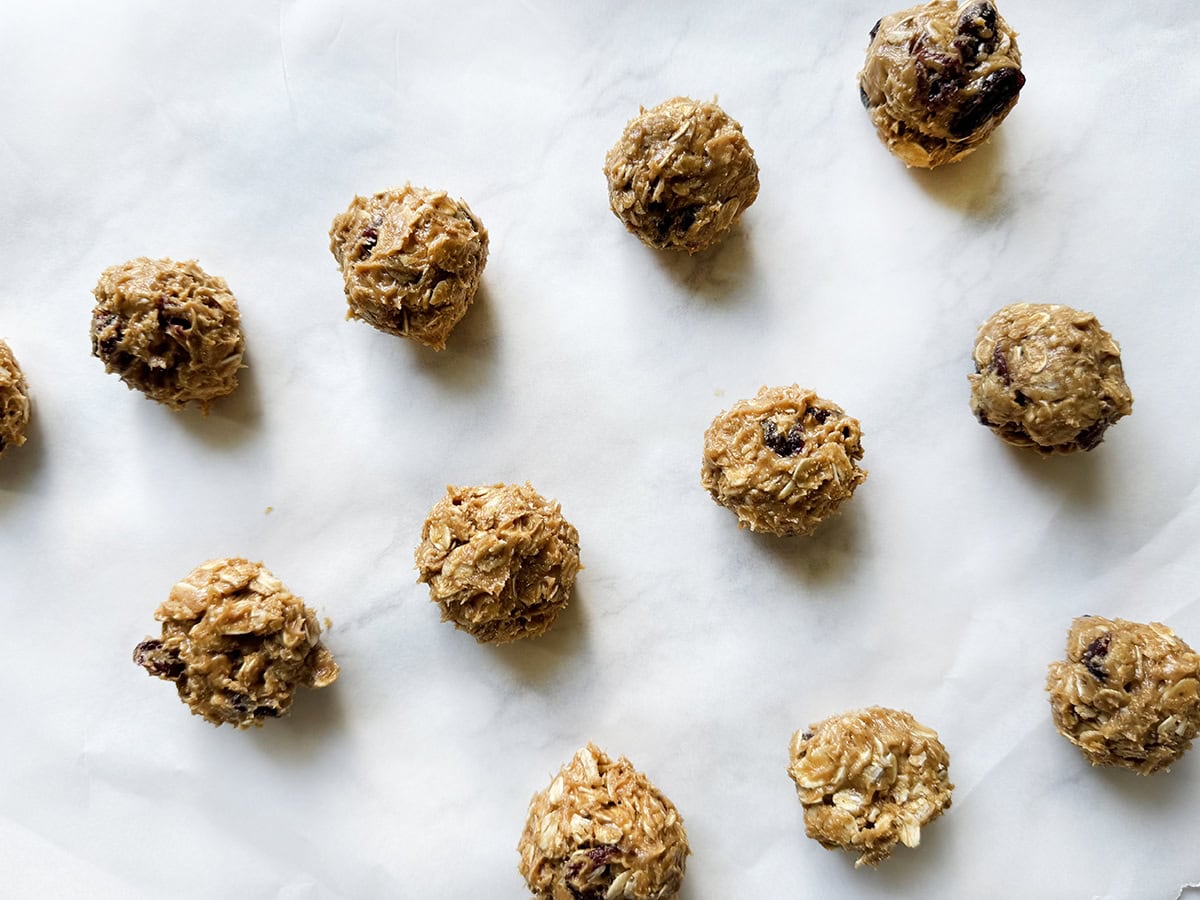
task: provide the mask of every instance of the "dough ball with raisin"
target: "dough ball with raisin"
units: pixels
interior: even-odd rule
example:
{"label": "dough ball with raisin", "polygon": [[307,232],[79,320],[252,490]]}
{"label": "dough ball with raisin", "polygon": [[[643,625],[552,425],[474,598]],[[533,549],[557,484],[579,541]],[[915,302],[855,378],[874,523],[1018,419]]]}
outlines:
{"label": "dough ball with raisin", "polygon": [[953,788],[948,775],[949,755],[933,730],[917,722],[908,712],[873,706],[832,717],[795,733],[790,744],[789,772],[803,806],[806,834],[828,849],[844,849],[860,854],[854,866],[875,865],[888,858],[898,842],[910,848],[919,846],[922,829],[950,807]]}
{"label": "dough ball with raisin", "polygon": [[385,332],[405,337],[436,350],[444,349],[447,337],[466,313],[477,292],[488,255],[488,232],[463,200],[453,200],[446,192],[405,185],[402,189],[381,192],[369,197],[355,197],[346,211],[333,219],[330,248],[342,271],[349,318],[358,318]]}
{"label": "dough ball with raisin", "polygon": [[620,898],[624,900],[671,900],[679,895],[690,849],[682,819],[672,802],[624,757],[614,761],[590,743],[556,774],[549,786],[531,799],[527,821],[518,845],[520,872],[537,900],[569,900],[573,898]]}
{"label": "dough ball with raisin", "polygon": [[1187,751],[1200,728],[1200,655],[1161,623],[1142,624],[1121,619],[1086,616],[1075,619],[1067,635],[1066,660],[1050,664],[1047,683],[1054,722],[1060,733],[1078,747],[1093,766],[1121,766],[1147,775],[1165,770]]}
{"label": "dough ball with raisin", "polygon": [[237,302],[223,279],[206,273],[194,260],[182,262],[141,257],[104,270],[93,293],[96,300],[91,323],[92,353],[104,363],[106,371],[119,375],[129,388],[139,390],[150,398],[178,410],[194,402],[206,413],[213,401],[236,390],[245,348]]}
{"label": "dough ball with raisin", "polygon": [[340,670],[320,638],[321,629],[315,614],[260,563],[235,558],[207,561],[175,585],[154,615],[162,624],[161,637],[146,639],[135,648],[134,661],[152,675],[174,683],[180,697],[193,713],[216,725],[228,723],[240,728],[261,725],[265,719],[287,715],[299,686],[318,688],[332,684]]}
{"label": "dough ball with raisin", "polygon": [[605,166],[611,209],[628,229],[650,247],[696,253],[717,243],[756,199],[759,187],[757,162],[739,124],[715,104],[677,97],[641,113],[628,122],[619,141],[608,152]]}
{"label": "dough ball with raisin", "polygon": [[960,160],[986,141],[1015,105],[1025,81],[1015,34],[989,0],[958,5],[954,0],[935,0],[881,18],[872,30],[865,65],[859,74],[860,96],[884,145],[909,166],[931,168]]}
{"label": "dough ball with raisin", "polygon": [[527,483],[468,487],[447,487],[447,494],[429,511],[415,555],[419,581],[429,585],[431,599],[441,607],[442,619],[471,634],[479,643],[502,643],[546,633],[566,606],[579,568],[579,532],[563,518],[559,504],[545,499]]}
{"label": "dough ball with raisin", "polygon": [[817,396],[813,391],[794,386],[761,389],[753,399],[742,401],[716,417],[706,433],[701,481],[717,503],[736,513],[740,527],[781,536],[807,535],[841,506],[868,475],[858,464],[863,455],[860,423],[834,404]]}
{"label": "dough ball with raisin", "polygon": [[8,344],[0,339],[0,453],[10,446],[19,446],[25,443],[27,426],[30,418],[30,405],[26,380]]}
{"label": "dough ball with raisin", "polygon": [[1124,377],[1119,346],[1092,314],[1061,305],[1020,303],[1003,307],[980,327],[974,348],[975,374],[969,376],[972,409],[978,420],[1011,445],[1032,448],[1046,455],[1092,450],[1100,444],[1107,428],[1132,411],[1132,395]]}

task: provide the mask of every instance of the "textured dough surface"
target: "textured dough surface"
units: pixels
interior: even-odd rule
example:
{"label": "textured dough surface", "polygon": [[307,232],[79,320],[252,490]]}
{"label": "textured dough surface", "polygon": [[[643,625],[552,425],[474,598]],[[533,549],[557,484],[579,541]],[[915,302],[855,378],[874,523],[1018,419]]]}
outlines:
{"label": "textured dough surface", "polygon": [[836,405],[819,397],[812,391],[793,385],[789,387],[761,388],[753,399],[742,401],[716,417],[706,433],[701,480],[716,502],[736,513],[741,527],[782,536],[809,534],[851,496],[868,474],[857,465],[863,454],[860,424]]}
{"label": "textured dough surface", "polygon": [[1025,81],[1015,34],[990,2],[971,2],[959,7],[955,0],[935,0],[881,18],[873,29],[864,67],[859,75],[860,96],[884,145],[908,165],[929,168],[960,160],[986,141],[1015,105]]}
{"label": "textured dough surface", "polygon": [[333,219],[330,248],[342,271],[349,318],[360,318],[381,331],[409,338],[435,350],[444,349],[447,338],[474,300],[488,256],[488,232],[463,200],[453,200],[448,194],[406,184],[402,189],[381,192],[369,197],[355,197],[346,211]]}
{"label": "textured dough surface", "polygon": [[682,818],[670,800],[624,757],[614,761],[590,743],[557,773],[548,788],[531,799],[527,821],[518,845],[519,871],[538,900],[668,900],[677,896],[682,885],[689,848]]}
{"label": "textured dough surface", "polygon": [[980,327],[973,352],[976,374],[969,375],[972,409],[978,420],[1010,444],[1050,454],[1090,450],[1099,445],[1107,428],[1132,411],[1132,395],[1125,381],[1119,347],[1092,314],[1061,305],[1020,303],[1003,307]]}
{"label": "textured dough surface", "polygon": [[1122,766],[1146,775],[1165,770],[1187,751],[1200,726],[1200,656],[1162,623],[1142,624],[1121,619],[1088,616],[1075,619],[1067,636],[1066,660],[1050,664],[1047,683],[1054,722],[1059,732],[1079,748],[1093,766]]}
{"label": "textured dough surface", "polygon": [[213,400],[230,394],[238,385],[237,374],[242,365],[244,342],[237,303],[223,279],[208,274],[194,261],[153,260],[143,257],[104,270],[94,291],[96,301],[91,324],[92,353],[104,362],[107,372],[118,374],[131,389],[138,389],[148,397],[178,410],[193,402],[206,412]]}
{"label": "textured dough surface", "polygon": [[950,807],[953,788],[948,775],[949,757],[937,734],[903,711],[873,707],[837,715],[795,733],[791,741],[789,773],[803,805],[806,833],[829,849],[846,849],[860,854],[855,866],[876,864],[889,857],[897,842],[909,847],[919,846],[921,830]]}
{"label": "textured dough surface", "polygon": [[640,114],[628,122],[622,136],[607,154],[605,167],[611,208],[628,229],[652,248],[698,252],[716,244],[756,199],[759,187],[757,162],[739,124],[715,104],[676,97]]}
{"label": "textured dough surface", "polygon": [[162,623],[162,637],[146,639],[134,649],[134,661],[150,674],[175,683],[180,697],[193,712],[215,725],[229,723],[238,728],[261,725],[265,719],[287,715],[298,686],[325,687],[337,679],[338,666],[320,640],[320,626],[314,613],[261,564],[237,558],[206,561],[173,587],[167,600],[157,610],[154,617]]}
{"label": "textured dough surface", "polygon": [[579,568],[579,532],[563,518],[559,503],[546,500],[527,483],[447,488],[447,495],[432,508],[424,524],[415,556],[420,582],[429,584],[431,599],[441,607],[443,621],[450,621],[482,642],[499,643],[541,635],[550,628],[568,601]]}
{"label": "textured dough surface", "polygon": [[23,445],[26,439],[26,431],[30,416],[30,405],[26,380],[8,344],[0,339],[0,454],[8,447]]}

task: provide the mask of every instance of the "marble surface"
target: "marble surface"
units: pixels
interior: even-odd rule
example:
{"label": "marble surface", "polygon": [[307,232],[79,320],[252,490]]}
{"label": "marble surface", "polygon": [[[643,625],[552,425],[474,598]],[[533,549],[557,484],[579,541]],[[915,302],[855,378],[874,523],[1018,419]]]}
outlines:
{"label": "marble surface", "polygon": [[[6,896],[522,898],[515,848],[529,797],[587,739],[634,760],[682,810],[693,847],[684,899],[799,897],[1173,897],[1200,876],[1200,752],[1156,778],[1092,769],[1053,729],[1042,683],[1073,616],[1087,612],[1165,622],[1200,645],[1200,419],[1195,415],[1197,203],[1200,5],[1184,0],[1137,6],[1004,0],[1001,10],[1019,32],[1029,85],[997,138],[967,161],[937,173],[908,171],[879,145],[857,98],[855,75],[879,6],[864,2],[386,3],[328,0],[5,4],[0,20],[7,89],[0,93],[0,329],[26,370],[36,410],[29,444],[0,459],[0,599],[7,739],[0,743],[0,847]],[[129,661],[173,581],[218,554],[260,558],[334,624],[326,639],[343,668],[333,689],[300,695],[292,717],[251,733],[209,727]],[[440,621],[412,567],[421,521],[446,484],[527,479],[560,503],[581,534],[584,570],[572,605],[549,636],[527,645],[484,648]],[[1021,299],[1089,307],[1121,343],[1136,410],[1089,456],[1044,461],[1003,446],[970,416],[966,377],[975,327],[997,307]],[[874,872],[808,841],[785,765],[792,730],[849,707],[902,706],[939,731],[952,756],[953,810]],[[464,196],[492,233],[480,299],[440,355],[348,321],[326,230],[351,198],[410,180]],[[713,415],[767,383],[809,384],[863,421],[869,478],[842,516],[806,541],[743,533],[697,484],[703,433]],[[240,390],[208,415],[174,414],[129,391],[88,354],[89,294],[102,268],[137,255],[191,257],[226,278],[242,304],[249,362]],[[761,164],[761,195],[726,244],[694,259],[647,250],[608,211],[602,157],[637,107],[680,94],[719,100],[743,125]]]}

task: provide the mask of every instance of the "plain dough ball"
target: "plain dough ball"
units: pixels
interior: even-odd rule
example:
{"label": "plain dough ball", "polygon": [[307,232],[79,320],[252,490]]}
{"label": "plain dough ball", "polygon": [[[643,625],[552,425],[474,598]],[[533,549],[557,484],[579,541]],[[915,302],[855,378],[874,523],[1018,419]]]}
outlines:
{"label": "plain dough ball", "polygon": [[547,789],[538,793],[531,800],[527,821],[518,845],[520,872],[537,900],[669,900],[678,896],[682,884],[689,848],[682,818],[672,803],[624,757],[614,761],[592,744],[587,745],[557,774]]}
{"label": "plain dough ball", "polygon": [[809,534],[844,503],[868,475],[858,464],[863,455],[860,423],[834,404],[817,396],[813,391],[794,386],[761,389],[752,400],[743,400],[716,417],[706,433],[701,481],[717,503],[735,512],[741,527],[782,536]]}
{"label": "plain dough ball", "polygon": [[355,197],[347,210],[333,219],[330,248],[342,271],[349,318],[360,318],[381,331],[408,338],[439,351],[444,348],[449,334],[466,313],[477,292],[488,254],[488,232],[463,200],[453,200],[448,194],[406,184],[404,188],[378,193],[371,197]]}
{"label": "plain dough ball", "polygon": [[545,499],[527,483],[468,487],[448,486],[447,493],[429,512],[415,555],[420,582],[429,584],[431,599],[441,607],[443,621],[450,621],[482,642],[499,643],[540,635],[548,630],[566,606],[579,568],[579,532],[563,518],[559,504]]}
{"label": "plain dough ball", "polygon": [[30,405],[26,380],[8,344],[0,339],[0,454],[8,447],[23,445],[26,439],[26,430],[30,416]]}
{"label": "plain dough ball", "polygon": [[756,199],[759,187],[757,162],[739,124],[715,104],[677,97],[641,113],[627,124],[622,136],[607,154],[605,167],[611,208],[627,229],[652,248],[698,252],[716,244]]}
{"label": "plain dough ball", "polygon": [[1025,81],[1015,34],[990,2],[972,2],[959,7],[954,0],[935,0],[882,18],[873,29],[864,67],[859,76],[860,96],[884,145],[909,166],[931,168],[962,159],[987,140],[1015,105]]}
{"label": "plain dough ball", "polygon": [[194,260],[182,262],[141,257],[104,270],[94,291],[96,301],[91,324],[92,351],[110,373],[118,374],[128,387],[177,410],[195,401],[205,413],[213,400],[230,394],[238,386],[238,371],[242,366],[244,343],[237,302],[223,279],[207,274]]}
{"label": "plain dough ball", "polygon": [[976,373],[970,376],[972,410],[979,421],[1008,443],[1049,454],[1091,450],[1100,444],[1107,428],[1132,411],[1132,395],[1124,377],[1118,345],[1092,314],[1061,305],[1019,303],[1003,307],[980,327],[973,353]]}
{"label": "plain dough ball", "polygon": [[897,842],[911,848],[919,846],[921,829],[950,808],[953,788],[948,775],[949,755],[933,730],[917,722],[909,713],[878,706],[837,715],[795,733],[791,740],[789,772],[804,809],[806,834],[828,849],[844,849],[861,854],[854,866],[875,865],[889,857]]}
{"label": "plain dough ball", "polygon": [[1146,775],[1165,770],[1187,751],[1200,728],[1200,656],[1162,623],[1142,624],[1119,619],[1086,616],[1075,619],[1067,637],[1066,660],[1050,664],[1047,682],[1054,722],[1059,732],[1078,747],[1093,766],[1121,766]]}
{"label": "plain dough ball", "polygon": [[133,660],[150,674],[175,683],[180,698],[193,712],[216,726],[227,722],[238,728],[261,725],[265,719],[287,715],[298,687],[325,688],[337,678],[339,668],[320,640],[321,629],[315,614],[260,563],[235,558],[206,561],[176,585],[154,615],[162,624],[162,637],[146,639],[135,648]]}

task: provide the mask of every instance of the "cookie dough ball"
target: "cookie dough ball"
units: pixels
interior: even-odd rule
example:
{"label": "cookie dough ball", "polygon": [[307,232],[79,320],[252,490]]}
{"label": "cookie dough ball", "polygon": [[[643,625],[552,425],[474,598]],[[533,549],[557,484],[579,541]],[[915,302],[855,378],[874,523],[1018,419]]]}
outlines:
{"label": "cookie dough ball", "polygon": [[978,420],[1011,445],[1033,448],[1046,455],[1091,450],[1100,444],[1108,427],[1132,411],[1132,395],[1125,381],[1118,345],[1092,314],[1061,305],[1020,303],[1003,307],[980,327],[974,348],[975,374],[970,375],[972,409]]}
{"label": "cookie dough ball", "polygon": [[921,829],[950,808],[952,787],[948,774],[949,755],[933,730],[917,722],[909,713],[878,706],[837,715],[795,733],[791,741],[789,774],[795,784],[804,812],[806,834],[828,849],[844,849],[861,854],[854,866],[875,865],[889,857],[897,842],[911,848],[920,844]]}
{"label": "cookie dough ball", "polygon": [[860,96],[884,145],[909,166],[931,168],[960,160],[986,141],[1015,105],[1025,81],[1015,34],[990,2],[970,2],[960,6],[953,0],[935,0],[879,19],[872,31],[865,64],[859,75]]}
{"label": "cookie dough ball", "polygon": [[547,501],[527,483],[447,488],[447,495],[434,506],[423,525],[421,542],[415,551],[418,581],[429,584],[431,599],[441,607],[442,619],[473,635],[481,643],[500,643],[541,635],[549,629],[566,605],[579,568],[579,532],[563,518],[558,502]]}
{"label": "cookie dough ball", "polygon": [[453,200],[447,193],[408,185],[402,188],[378,193],[371,197],[355,197],[347,210],[333,219],[330,248],[342,271],[349,318],[358,318],[385,332],[409,338],[435,350],[444,349],[447,338],[474,300],[488,256],[488,232],[463,200]]}
{"label": "cookie dough ball", "polygon": [[535,897],[541,900],[667,900],[679,894],[690,849],[680,814],[669,800],[624,757],[614,761],[592,744],[587,745],[557,774],[547,789],[534,795],[519,846],[519,870]]}
{"label": "cookie dough ball", "polygon": [[1146,775],[1163,771],[1183,755],[1200,729],[1200,655],[1161,623],[1142,624],[1119,619],[1086,616],[1075,619],[1067,636],[1066,660],[1050,664],[1047,682],[1054,722],[1059,732],[1078,747],[1093,766],[1122,766]]}
{"label": "cookie dough ball", "polygon": [[0,339],[0,454],[8,447],[23,445],[26,439],[25,434],[30,416],[30,406],[26,380],[8,344]]}
{"label": "cookie dough ball", "polygon": [[607,154],[605,167],[611,208],[628,229],[650,247],[695,253],[716,244],[755,200],[759,189],[758,166],[740,125],[715,104],[678,97],[642,112],[628,123],[621,138]]}
{"label": "cookie dough ball", "polygon": [[223,279],[208,274],[194,261],[153,260],[143,257],[104,270],[93,293],[96,300],[91,326],[92,353],[103,362],[108,372],[118,374],[129,388],[141,390],[148,397],[178,410],[194,402],[206,413],[212,401],[229,394],[238,386],[238,371],[242,366],[244,343],[237,302]]}
{"label": "cookie dough ball", "polygon": [[706,432],[701,481],[716,502],[736,513],[741,527],[782,536],[809,534],[844,503],[868,475],[858,464],[863,455],[860,424],[838,406],[795,384],[789,387],[762,388],[753,399],[740,401],[729,410],[718,415]]}
{"label": "cookie dough ball", "polygon": [[146,639],[135,648],[133,660],[150,674],[175,683],[179,696],[192,712],[217,726],[227,722],[238,728],[261,725],[265,719],[287,715],[298,686],[325,687],[337,678],[339,668],[320,640],[321,628],[314,613],[261,564],[237,558],[206,561],[173,587],[167,600],[157,610],[154,617],[162,623],[162,637]]}

